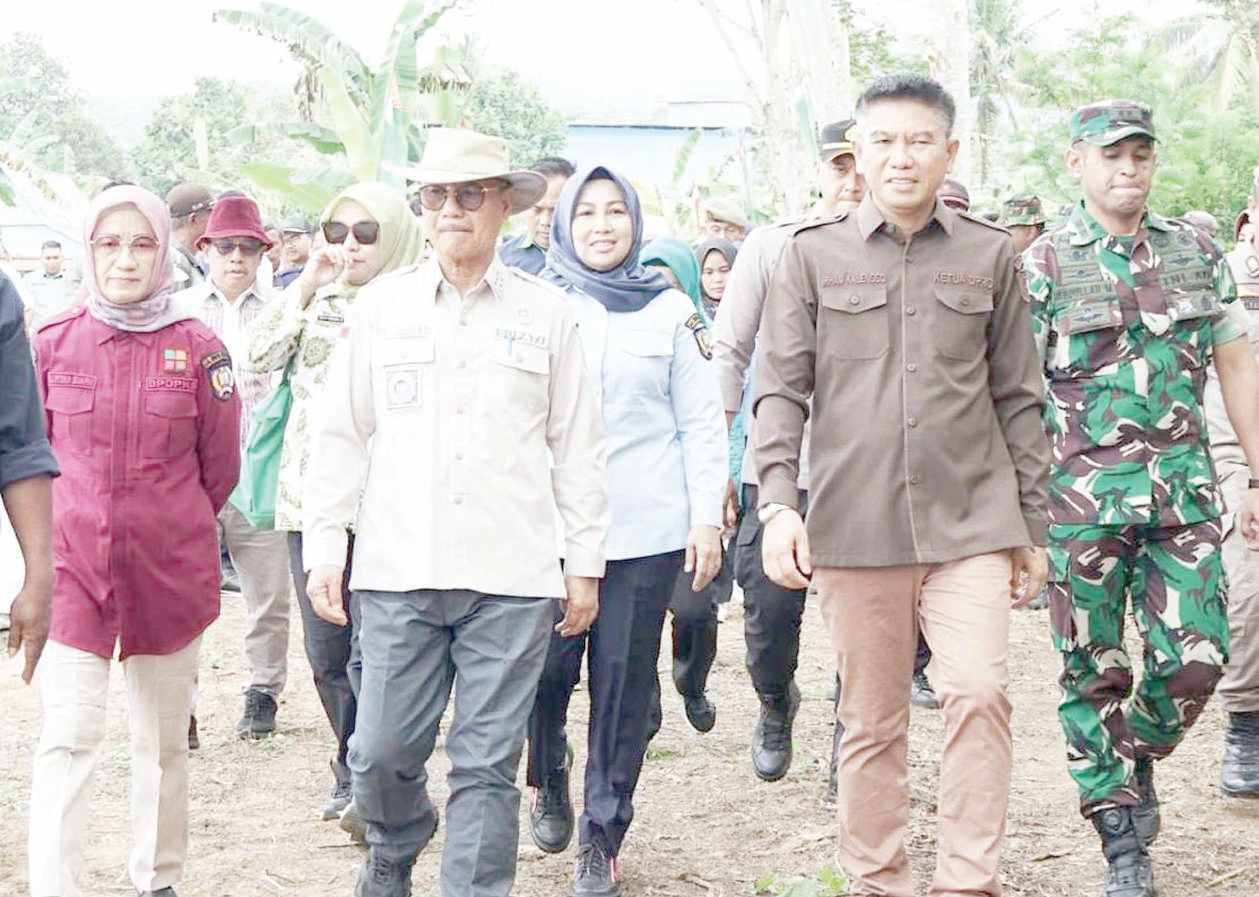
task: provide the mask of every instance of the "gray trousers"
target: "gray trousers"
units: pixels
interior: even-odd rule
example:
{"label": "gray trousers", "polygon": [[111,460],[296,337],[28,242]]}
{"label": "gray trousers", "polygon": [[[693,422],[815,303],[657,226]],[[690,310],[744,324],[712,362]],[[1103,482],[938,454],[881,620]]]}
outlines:
{"label": "gray trousers", "polygon": [[286,684],[290,620],[290,568],[286,532],[256,529],[230,502],[219,511],[218,520],[233,564],[239,573],[242,596],[247,609],[247,622],[244,643],[246,660],[250,670],[250,687],[277,698]]}
{"label": "gray trousers", "polygon": [[526,728],[549,643],[554,604],[551,600],[486,595],[465,590],[393,592],[358,591],[362,672],[355,727],[348,758],[356,804],[366,823],[366,841],[376,852],[395,859],[413,855],[426,845],[435,827],[436,811],[428,795],[426,767],[453,684],[455,694],[454,715],[444,746],[451,765],[441,880],[442,897],[505,897],[511,890],[517,865],[519,794],[515,781]]}

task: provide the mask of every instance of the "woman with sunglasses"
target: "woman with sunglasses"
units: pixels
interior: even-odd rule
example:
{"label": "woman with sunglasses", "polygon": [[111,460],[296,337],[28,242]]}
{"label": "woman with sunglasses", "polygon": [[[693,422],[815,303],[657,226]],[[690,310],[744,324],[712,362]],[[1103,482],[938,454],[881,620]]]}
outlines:
{"label": "woman with sunglasses", "polygon": [[49,438],[62,474],[54,483],[54,588],[50,636],[38,667],[45,718],[33,765],[29,850],[30,897],[77,897],[93,774],[105,732],[110,659],[117,653],[126,681],[131,737],[133,848],[128,866],[131,883],[140,897],[174,897],[187,853],[187,730],[202,632],[220,613],[216,516],[238,478],[240,408],[224,343],[170,295],[174,275],[167,208],[161,199],[137,186],[106,188],[89,206],[85,224],[87,305],[55,316],[39,329],[33,341],[38,381],[46,410]]}
{"label": "woman with sunglasses", "polygon": [[[343,594],[352,624],[342,628],[322,620],[313,611],[305,589],[306,578],[302,564],[302,483],[310,456],[309,427],[313,401],[323,390],[333,345],[345,334],[347,312],[359,288],[383,273],[419,262],[423,243],[420,225],[401,194],[380,183],[360,183],[345,190],[331,202],[320,218],[324,244],[313,251],[300,276],[251,324],[248,366],[259,371],[277,371],[288,367],[293,401],[283,440],[276,508],[276,529],[287,532],[292,576],[302,614],[305,648],[318,693],[337,740],[337,752],[331,763],[336,785],[321,814],[324,820],[338,819],[350,803],[350,774],[345,762],[348,739],[354,729],[357,683],[351,656],[355,611],[348,587]],[[347,828],[355,832],[354,817],[346,819]]]}
{"label": "woman with sunglasses", "polygon": [[529,818],[535,842],[548,853],[563,850],[572,835],[573,811],[568,796],[569,754],[564,730],[569,699],[579,676],[583,653],[588,653],[590,708],[588,750],[576,872],[570,893],[582,897],[613,897],[620,892],[616,859],[633,815],[632,798],[646,750],[663,622],[674,584],[683,575],[697,593],[713,579],[721,563],[720,527],[726,478],[726,426],[703,321],[688,297],[672,287],[663,275],[640,264],[643,224],[638,196],[626,178],[601,166],[581,169],[565,184],[557,203],[544,277],[566,289],[601,408],[608,447],[608,488],[614,517],[607,539],[607,569],[600,588],[599,615],[587,637],[553,634],[531,721],[529,783],[538,790]]}

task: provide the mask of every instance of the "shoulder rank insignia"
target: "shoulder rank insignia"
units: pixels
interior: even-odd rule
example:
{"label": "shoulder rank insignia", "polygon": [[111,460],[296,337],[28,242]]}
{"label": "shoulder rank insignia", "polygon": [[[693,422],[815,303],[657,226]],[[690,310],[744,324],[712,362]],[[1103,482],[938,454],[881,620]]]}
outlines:
{"label": "shoulder rank insignia", "polygon": [[698,350],[702,357],[709,361],[713,356],[712,345],[707,326],[702,317],[697,313],[693,313],[685,322],[685,326],[690,330],[696,342]]}

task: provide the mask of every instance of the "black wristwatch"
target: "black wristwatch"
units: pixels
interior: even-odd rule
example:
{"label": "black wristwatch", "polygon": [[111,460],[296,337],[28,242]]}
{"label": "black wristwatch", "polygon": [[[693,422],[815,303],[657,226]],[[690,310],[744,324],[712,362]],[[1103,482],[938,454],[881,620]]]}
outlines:
{"label": "black wristwatch", "polygon": [[1248,483],[1248,489],[1259,489],[1259,479],[1253,478],[1249,478]]}

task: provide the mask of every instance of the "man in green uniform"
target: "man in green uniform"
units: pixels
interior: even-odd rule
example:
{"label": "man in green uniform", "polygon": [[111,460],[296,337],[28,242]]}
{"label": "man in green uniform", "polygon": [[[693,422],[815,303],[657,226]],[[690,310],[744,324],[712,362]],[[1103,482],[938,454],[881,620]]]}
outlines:
{"label": "man in green uniform", "polygon": [[[1049,498],[1050,605],[1054,641],[1064,660],[1059,716],[1067,739],[1069,771],[1081,793],[1081,811],[1097,827],[1109,868],[1104,897],[1150,897],[1154,877],[1147,848],[1157,835],[1159,818],[1151,762],[1169,755],[1201,711],[1221,676],[1228,644],[1220,517],[1223,509],[1208,450],[1202,400],[1207,368],[1214,358],[1229,419],[1252,470],[1259,461],[1259,373],[1247,346],[1245,318],[1219,247],[1190,224],[1159,217],[1145,207],[1157,159],[1151,108],[1140,102],[1114,99],[1083,106],[1072,115],[1067,168],[1081,184],[1084,197],[1064,223],[1045,234],[1023,255],[1025,281],[1047,385],[1046,424],[1054,449]],[[1144,646],[1144,673],[1135,691],[1122,631],[1128,600]],[[1251,487],[1245,494],[1237,518],[1250,549],[1259,548],[1259,492]]]}
{"label": "man in green uniform", "polygon": [[1002,211],[997,223],[1009,230],[1017,253],[1025,251],[1044,231],[1046,220],[1041,201],[1037,195],[1024,194],[1008,199],[1003,205]]}

